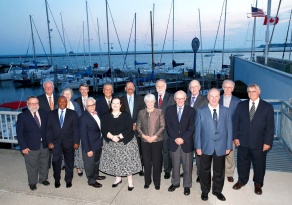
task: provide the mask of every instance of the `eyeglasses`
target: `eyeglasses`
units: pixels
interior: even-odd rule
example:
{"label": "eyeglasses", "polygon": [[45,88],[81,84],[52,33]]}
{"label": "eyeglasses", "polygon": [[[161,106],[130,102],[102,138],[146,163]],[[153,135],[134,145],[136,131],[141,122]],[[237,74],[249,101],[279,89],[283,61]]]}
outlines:
{"label": "eyeglasses", "polygon": [[86,107],[92,107],[96,105],[97,104],[94,104],[90,105],[86,105]]}
{"label": "eyeglasses", "polygon": [[246,91],[249,93],[257,93],[259,91]]}
{"label": "eyeglasses", "polygon": [[187,98],[177,98],[174,100],[185,100]]}
{"label": "eyeglasses", "polygon": [[28,105],[38,105],[40,103],[28,103]]}

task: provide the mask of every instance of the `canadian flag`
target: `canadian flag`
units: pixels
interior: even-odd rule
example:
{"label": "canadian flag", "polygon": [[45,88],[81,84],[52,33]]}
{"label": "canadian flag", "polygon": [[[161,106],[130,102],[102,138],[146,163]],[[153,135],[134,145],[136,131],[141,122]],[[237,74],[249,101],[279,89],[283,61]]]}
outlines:
{"label": "canadian flag", "polygon": [[266,14],[263,25],[268,25],[266,24],[272,25],[276,25],[278,23],[279,19],[278,17],[271,17],[268,19]]}

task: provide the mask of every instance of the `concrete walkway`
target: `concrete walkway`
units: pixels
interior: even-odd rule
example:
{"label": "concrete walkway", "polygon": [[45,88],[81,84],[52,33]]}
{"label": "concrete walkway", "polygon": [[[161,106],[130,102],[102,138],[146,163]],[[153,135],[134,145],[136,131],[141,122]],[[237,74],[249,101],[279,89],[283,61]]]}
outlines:
{"label": "concrete walkway", "polygon": [[[112,188],[111,185],[115,179],[108,175],[106,180],[100,181],[104,186],[99,189],[94,188],[87,185],[87,181],[84,174],[81,178],[74,172],[73,186],[69,189],[65,187],[65,182],[61,180],[61,187],[57,189],[54,186],[54,181],[51,169],[49,173],[49,180],[52,184],[47,187],[38,183],[36,191],[31,191],[28,186],[26,170],[24,160],[19,151],[12,150],[0,149],[0,205],[36,204],[47,205],[81,205],[85,204],[106,205],[165,205],[220,204],[240,205],[253,204],[260,204],[271,205],[276,204],[287,205],[292,203],[292,173],[267,171],[265,179],[265,185],[261,196],[254,194],[253,189],[254,189],[252,180],[244,187],[240,190],[236,191],[232,189],[233,183],[229,183],[226,179],[223,193],[227,200],[223,203],[210,193],[208,202],[203,202],[200,198],[201,193],[199,184],[195,182],[196,176],[193,176],[193,186],[191,189],[191,193],[188,197],[183,194],[183,188],[181,187],[172,192],[166,191],[170,185],[170,179],[165,180],[162,175],[161,188],[159,191],[155,190],[153,183],[148,190],[144,190],[144,178],[137,175],[133,177],[135,189],[130,193],[127,189],[127,179],[123,177],[123,183],[116,188]],[[64,171],[62,171],[62,176],[64,179]],[[238,179],[236,174],[235,179]]]}

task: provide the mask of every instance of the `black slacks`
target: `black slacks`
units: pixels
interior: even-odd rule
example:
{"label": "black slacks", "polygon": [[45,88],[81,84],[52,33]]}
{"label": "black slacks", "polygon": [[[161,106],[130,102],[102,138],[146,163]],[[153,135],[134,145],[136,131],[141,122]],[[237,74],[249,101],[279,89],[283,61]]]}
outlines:
{"label": "black slacks", "polygon": [[153,181],[155,186],[160,186],[161,177],[162,163],[162,153],[163,141],[155,142],[150,143],[141,141],[142,154],[144,163],[144,175],[145,185],[150,185],[152,181],[152,169],[153,171]]}
{"label": "black slacks", "polygon": [[263,151],[262,149],[251,149],[247,147],[244,147],[240,146],[236,149],[238,149],[237,154],[237,166],[239,178],[239,182],[243,184],[244,184],[248,183],[251,165],[252,162],[254,172],[254,176],[253,179],[254,183],[258,184],[262,186],[263,186],[264,179],[266,167],[266,159],[267,151]]}
{"label": "black slacks", "polygon": [[199,174],[200,180],[201,189],[203,194],[207,194],[210,192],[211,186],[211,170],[212,160],[213,162],[213,181],[212,192],[215,193],[221,193],[223,189],[224,184],[225,172],[225,155],[221,156],[217,156],[215,152],[214,151],[213,155],[208,155],[202,154],[200,157],[200,170]]}
{"label": "black slacks", "polygon": [[85,172],[88,180],[88,184],[94,184],[96,181],[96,177],[100,176],[99,175],[99,166],[102,149],[97,150],[93,151],[93,155],[92,157],[88,157],[87,153],[83,150],[82,152],[84,164]]}

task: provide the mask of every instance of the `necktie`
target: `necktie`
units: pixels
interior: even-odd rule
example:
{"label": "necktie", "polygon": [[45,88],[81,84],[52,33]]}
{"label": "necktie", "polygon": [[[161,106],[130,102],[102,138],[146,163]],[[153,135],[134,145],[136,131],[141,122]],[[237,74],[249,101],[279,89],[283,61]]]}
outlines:
{"label": "necktie", "polygon": [[191,99],[191,107],[193,107],[195,102],[196,97],[193,96]]}
{"label": "necktie", "polygon": [[217,128],[218,121],[217,120],[217,114],[216,109],[213,109],[213,120],[215,128]]}
{"label": "necktie", "polygon": [[58,120],[60,120],[60,124],[61,128],[62,128],[64,120],[64,113],[63,115],[64,111],[62,110],[60,115],[60,119]]}
{"label": "necktie", "polygon": [[109,110],[111,107],[111,102],[112,101],[108,100],[108,104]]}
{"label": "necktie", "polygon": [[52,97],[49,97],[49,102],[50,110],[54,110],[54,104],[52,100]]}
{"label": "necktie", "polygon": [[162,99],[162,95],[159,95],[159,97],[158,108],[161,109],[162,105],[162,101],[163,103]]}
{"label": "necktie", "polygon": [[182,108],[179,108],[178,115],[178,120],[180,123],[182,112]]}
{"label": "necktie", "polygon": [[83,101],[83,105],[84,111],[86,109],[85,104],[86,106],[86,99],[84,97]]}
{"label": "necktie", "polygon": [[34,112],[33,115],[33,117],[39,128],[40,128],[41,124],[40,126],[40,122],[36,114],[36,112]]}
{"label": "necktie", "polygon": [[130,96],[129,99],[129,107],[131,115],[132,117],[133,115],[133,103],[132,96]]}
{"label": "necktie", "polygon": [[255,104],[256,103],[252,102],[252,106],[249,113],[250,118],[250,122],[251,122],[254,116],[255,112]]}

